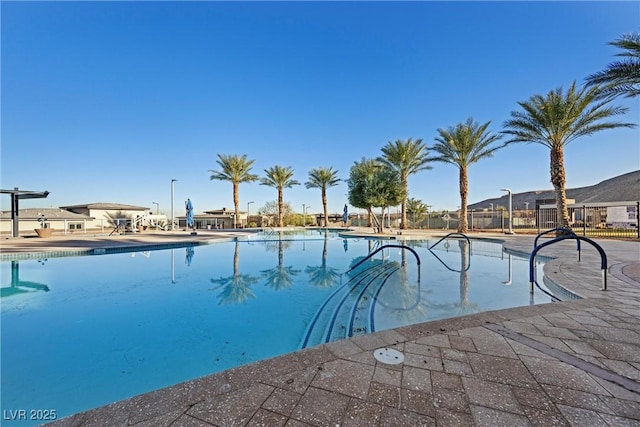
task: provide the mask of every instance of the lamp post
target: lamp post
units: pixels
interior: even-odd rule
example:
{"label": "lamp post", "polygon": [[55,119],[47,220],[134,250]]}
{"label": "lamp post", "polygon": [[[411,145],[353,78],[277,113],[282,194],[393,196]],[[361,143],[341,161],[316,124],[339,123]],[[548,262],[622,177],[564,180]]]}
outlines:
{"label": "lamp post", "polygon": [[159,203],[157,202],[153,202],[151,203],[156,205],[156,215],[159,215]]}
{"label": "lamp post", "polygon": [[173,231],[175,229],[174,226],[174,185],[177,180],[178,179],[172,179],[171,182],[171,225],[170,229]]}
{"label": "lamp post", "polygon": [[250,208],[250,204],[255,203],[252,201],[248,202],[247,203],[247,223],[246,225],[248,229],[249,224]]}
{"label": "lamp post", "polygon": [[303,222],[302,226],[305,227],[306,225],[306,215],[305,208],[306,210],[306,206],[303,202],[302,207],[303,205]]}
{"label": "lamp post", "polygon": [[430,227],[430,207],[431,209],[432,205],[426,205],[427,217],[427,229],[431,228]]}
{"label": "lamp post", "polygon": [[507,192],[509,197],[508,206],[508,213],[509,217],[508,222],[508,234],[513,234],[512,225],[512,194],[511,189],[508,188],[504,188],[500,190],[503,191]]}

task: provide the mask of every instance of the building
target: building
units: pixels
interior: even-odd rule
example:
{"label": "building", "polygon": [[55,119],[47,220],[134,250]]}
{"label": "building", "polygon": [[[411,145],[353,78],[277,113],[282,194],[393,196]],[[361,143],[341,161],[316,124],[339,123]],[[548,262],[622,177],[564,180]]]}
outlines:
{"label": "building", "polygon": [[[169,224],[165,215],[153,215],[149,208],[115,203],[91,203],[79,205],[65,206],[58,208],[37,208],[19,209],[19,235],[26,235],[35,234],[35,228],[51,228],[55,234],[63,234],[97,232],[103,233],[107,232],[142,231],[150,228],[167,229]],[[10,211],[5,211],[0,214],[0,233],[4,236],[11,236],[13,226]]]}

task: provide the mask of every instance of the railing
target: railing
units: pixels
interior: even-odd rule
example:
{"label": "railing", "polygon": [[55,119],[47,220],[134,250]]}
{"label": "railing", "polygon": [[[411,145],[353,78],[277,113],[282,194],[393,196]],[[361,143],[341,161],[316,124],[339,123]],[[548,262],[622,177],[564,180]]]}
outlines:
{"label": "railing", "polygon": [[534,285],[538,287],[539,289],[553,298],[559,301],[560,299],[540,287],[537,282],[535,271],[535,258],[540,249],[564,240],[573,239],[580,241],[584,241],[594,246],[599,253],[601,257],[602,285],[602,289],[603,291],[607,290],[607,257],[602,247],[592,240],[582,236],[567,234],[568,235],[561,236],[536,246],[531,254],[529,262],[530,293],[533,295],[534,289]]}
{"label": "railing", "polygon": [[[559,231],[566,235],[577,236],[577,235],[572,229],[565,227],[556,227],[558,228],[553,228],[539,233],[534,240],[534,250],[537,246],[537,243],[540,237],[543,235]],[[581,248],[580,241],[578,238],[577,241],[578,261],[582,260],[581,259]]]}
{"label": "railing", "polygon": [[420,280],[420,266],[421,262],[420,258],[418,254],[414,249],[410,247],[405,245],[393,244],[387,244],[381,246],[375,250],[370,253],[361,260],[355,264],[348,270],[345,273],[345,274],[353,270],[377,253],[386,248],[394,248],[406,249],[413,253],[417,259],[418,275],[418,283]]}

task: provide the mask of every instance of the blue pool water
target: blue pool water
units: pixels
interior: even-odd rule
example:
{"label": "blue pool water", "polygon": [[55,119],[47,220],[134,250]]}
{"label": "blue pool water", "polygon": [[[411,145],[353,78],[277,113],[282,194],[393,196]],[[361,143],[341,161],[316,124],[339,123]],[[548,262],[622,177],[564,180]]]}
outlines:
{"label": "blue pool water", "polygon": [[[448,240],[428,249],[436,241],[407,241],[421,258],[420,266],[412,252],[394,247],[380,250],[361,266],[347,273],[350,267],[383,244],[399,242],[342,238],[335,232],[326,233],[315,230],[300,234],[263,233],[233,242],[152,251],[2,262],[1,333],[1,402],[3,413],[22,409],[53,410],[60,417],[212,373],[297,350],[329,340],[431,320],[532,303],[528,288],[528,260],[502,252],[501,244],[474,240],[469,247],[463,240]],[[549,298],[537,293],[535,303],[550,302]],[[30,425],[5,420],[2,425]]]}

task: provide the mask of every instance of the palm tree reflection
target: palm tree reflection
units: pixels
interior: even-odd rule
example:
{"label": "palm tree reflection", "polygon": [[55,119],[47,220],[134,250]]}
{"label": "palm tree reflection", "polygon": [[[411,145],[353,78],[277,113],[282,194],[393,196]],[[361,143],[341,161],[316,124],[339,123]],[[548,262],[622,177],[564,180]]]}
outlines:
{"label": "palm tree reflection", "polygon": [[275,290],[281,290],[286,288],[292,286],[294,282],[293,277],[294,276],[301,272],[301,270],[295,270],[292,266],[286,267],[284,265],[284,250],[289,248],[291,245],[291,241],[282,241],[282,233],[279,240],[265,243],[267,251],[274,251],[277,246],[278,256],[278,265],[271,269],[260,271],[265,275],[266,279],[265,285]]}
{"label": "palm tree reflection", "polygon": [[233,276],[221,277],[218,279],[211,279],[211,283],[219,285],[209,290],[217,290],[222,288],[222,292],[218,295],[219,301],[219,305],[235,304],[244,303],[251,298],[255,298],[255,294],[251,291],[250,286],[258,282],[260,277],[257,277],[240,273],[239,262],[239,242],[236,241],[234,254],[233,271]]}
{"label": "palm tree reflection", "polygon": [[337,269],[332,267],[327,267],[328,243],[328,232],[325,230],[324,242],[322,256],[322,262],[320,266],[306,266],[305,273],[309,274],[309,280],[312,285],[317,287],[324,288],[331,287],[338,282],[341,277],[341,275]]}

